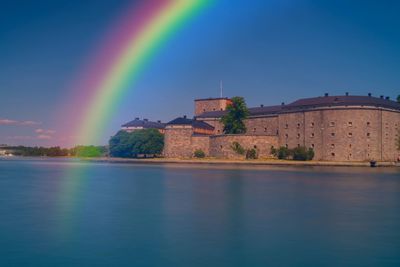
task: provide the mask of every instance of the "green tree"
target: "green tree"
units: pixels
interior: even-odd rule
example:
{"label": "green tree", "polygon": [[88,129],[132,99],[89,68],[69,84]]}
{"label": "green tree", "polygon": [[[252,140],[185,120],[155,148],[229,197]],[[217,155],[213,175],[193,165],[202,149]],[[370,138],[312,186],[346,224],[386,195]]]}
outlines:
{"label": "green tree", "polygon": [[226,111],[227,109],[227,114],[222,117],[221,120],[224,126],[222,131],[226,134],[242,134],[246,132],[246,128],[244,123],[244,119],[248,117],[249,112],[243,97],[232,97],[232,103],[227,106]]}
{"label": "green tree", "polygon": [[140,155],[156,155],[161,153],[163,149],[164,145],[164,136],[156,129],[144,129],[129,133],[125,131],[120,131],[114,136],[110,138],[109,145],[110,155],[114,157],[137,157]]}
{"label": "green tree", "polygon": [[398,95],[397,98],[397,102],[400,103],[400,95]]}

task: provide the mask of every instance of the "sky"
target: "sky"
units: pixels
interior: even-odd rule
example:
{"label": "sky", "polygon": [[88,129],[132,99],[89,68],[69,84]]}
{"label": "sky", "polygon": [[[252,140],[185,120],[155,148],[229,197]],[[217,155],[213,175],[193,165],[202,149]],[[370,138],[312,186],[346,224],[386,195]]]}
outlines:
{"label": "sky", "polygon": [[[99,133],[103,144],[107,143],[109,137],[117,132],[121,125],[137,117],[167,122],[181,115],[193,116],[194,98],[218,97],[220,93],[219,85],[222,79],[225,97],[244,96],[248,106],[273,105],[283,102],[288,103],[299,98],[318,96],[328,93],[332,95],[341,95],[348,91],[351,95],[385,95],[395,99],[400,92],[400,30],[400,1],[356,1],[266,0],[240,1],[217,0],[211,5],[192,18],[165,43],[147,65],[136,83],[120,102],[103,132]],[[107,32],[133,1],[123,0],[0,0],[0,144],[42,146],[65,146],[63,132],[68,122],[58,114],[87,60],[99,46]]]}

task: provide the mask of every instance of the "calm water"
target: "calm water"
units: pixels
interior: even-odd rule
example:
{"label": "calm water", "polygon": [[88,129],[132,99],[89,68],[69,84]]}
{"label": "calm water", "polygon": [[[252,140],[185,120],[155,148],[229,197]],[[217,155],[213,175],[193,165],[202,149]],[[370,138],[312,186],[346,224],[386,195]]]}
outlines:
{"label": "calm water", "polygon": [[185,166],[100,164],[63,160],[0,160],[0,266],[396,266],[400,266],[400,170],[395,168],[275,168],[251,169]]}

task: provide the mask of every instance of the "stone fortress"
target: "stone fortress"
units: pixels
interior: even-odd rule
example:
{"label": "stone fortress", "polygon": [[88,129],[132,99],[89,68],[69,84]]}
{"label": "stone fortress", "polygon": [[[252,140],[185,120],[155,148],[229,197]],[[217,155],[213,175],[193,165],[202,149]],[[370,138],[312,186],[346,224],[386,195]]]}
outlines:
{"label": "stone fortress", "polygon": [[218,98],[196,99],[194,110],[195,115],[192,120],[184,116],[168,122],[163,130],[165,137],[164,156],[168,158],[192,158],[195,150],[202,149],[208,157],[235,159],[244,157],[232,150],[232,143],[237,142],[246,149],[256,148],[259,158],[271,158],[271,146],[276,148],[283,146],[290,148],[301,146],[313,148],[315,152],[314,160],[335,161],[395,161],[399,159],[400,155],[396,145],[400,127],[400,104],[382,96],[374,98],[370,93],[366,96],[355,96],[347,94],[340,96],[325,96],[301,99],[288,104],[284,104],[273,106],[262,106],[249,108],[249,117],[244,121],[247,128],[246,134],[236,135],[228,135],[223,133],[223,126],[219,119],[226,113],[226,108],[232,101],[228,98]]}

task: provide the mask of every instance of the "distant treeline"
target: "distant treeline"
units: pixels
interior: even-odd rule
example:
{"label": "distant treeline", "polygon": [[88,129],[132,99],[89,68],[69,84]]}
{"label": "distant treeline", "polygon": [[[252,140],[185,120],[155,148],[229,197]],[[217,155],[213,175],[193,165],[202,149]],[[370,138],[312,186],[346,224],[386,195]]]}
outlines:
{"label": "distant treeline", "polygon": [[75,157],[100,157],[108,155],[108,148],[105,146],[77,146],[71,149],[61,148],[57,146],[55,147],[36,147],[16,146],[12,147],[8,146],[10,147],[3,148],[11,153],[16,156],[36,156],[59,157],[68,157],[66,156]]}

